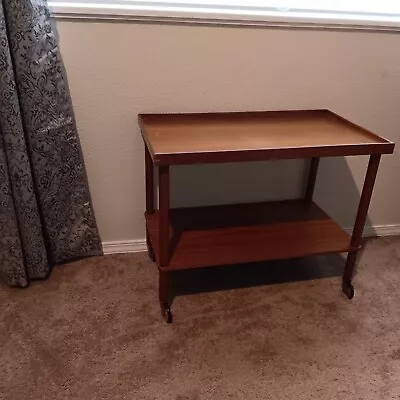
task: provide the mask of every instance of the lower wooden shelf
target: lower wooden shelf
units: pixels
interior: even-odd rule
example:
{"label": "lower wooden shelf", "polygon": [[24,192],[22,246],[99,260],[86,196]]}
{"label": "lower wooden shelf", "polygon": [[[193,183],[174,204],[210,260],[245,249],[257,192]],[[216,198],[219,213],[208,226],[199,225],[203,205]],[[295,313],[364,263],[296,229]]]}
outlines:
{"label": "lower wooden shelf", "polygon": [[168,267],[159,267],[159,245],[158,211],[152,214],[146,214],[147,227],[159,269],[164,270],[175,270],[271,260],[294,258],[319,254],[345,252],[350,249],[350,237],[343,229],[315,204],[302,200],[288,200],[289,201],[174,209],[170,210],[170,259]]}

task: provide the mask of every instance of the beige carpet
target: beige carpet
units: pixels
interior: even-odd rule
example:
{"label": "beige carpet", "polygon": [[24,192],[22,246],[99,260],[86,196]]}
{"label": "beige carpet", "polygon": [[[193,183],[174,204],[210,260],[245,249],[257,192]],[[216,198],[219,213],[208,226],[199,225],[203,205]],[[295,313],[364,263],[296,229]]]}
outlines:
{"label": "beige carpet", "polygon": [[122,255],[95,258],[57,267],[48,281],[33,283],[29,289],[13,289],[0,285],[0,396],[1,400],[32,399],[169,399],[173,400],[226,399],[347,399],[400,399],[400,238],[370,240],[363,254],[355,280],[356,296],[351,302],[340,293],[340,276],[344,260],[339,256],[313,258],[296,261],[203,270],[180,273],[173,277],[174,295],[173,309],[175,320],[171,326],[160,319],[157,297],[157,270],[144,254]]}

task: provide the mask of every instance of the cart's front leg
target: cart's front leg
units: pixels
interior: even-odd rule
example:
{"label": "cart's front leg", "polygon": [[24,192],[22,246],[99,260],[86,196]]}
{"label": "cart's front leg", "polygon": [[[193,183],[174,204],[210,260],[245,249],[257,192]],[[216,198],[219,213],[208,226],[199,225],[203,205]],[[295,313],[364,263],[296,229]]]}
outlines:
{"label": "cart's front leg", "polygon": [[160,261],[159,265],[162,267],[167,267],[169,263],[169,233],[170,229],[169,222],[170,193],[169,172],[169,166],[159,166],[158,170],[159,176],[158,175],[159,181],[159,241],[160,257]]}
{"label": "cart's front leg", "polygon": [[169,302],[168,287],[168,273],[165,271],[160,270],[159,273],[159,298],[161,310],[161,313],[164,319],[167,323],[171,323],[173,318]]}
{"label": "cart's front leg", "polygon": [[[170,256],[169,252],[170,242],[170,226],[169,221],[170,195],[169,166],[159,166],[158,170],[159,172],[159,232],[159,265],[162,269],[168,267]],[[162,315],[168,324],[172,322],[172,315],[169,303],[168,288],[168,273],[164,270],[159,270],[159,297]]]}
{"label": "cart's front leg", "polygon": [[354,288],[352,284],[352,279],[356,262],[357,253],[361,245],[362,236],[370,202],[371,199],[381,156],[376,154],[370,156],[368,167],[360,200],[359,206],[350,245],[351,248],[347,258],[342,280],[342,289],[346,296],[350,299],[354,297]]}
{"label": "cart's front leg", "polygon": [[[152,158],[146,143],[145,144],[145,177],[146,199],[146,214],[151,215],[149,214],[154,214],[155,210],[154,205],[154,166]],[[146,240],[149,258],[155,263],[155,256],[153,247],[147,225],[146,227]]]}

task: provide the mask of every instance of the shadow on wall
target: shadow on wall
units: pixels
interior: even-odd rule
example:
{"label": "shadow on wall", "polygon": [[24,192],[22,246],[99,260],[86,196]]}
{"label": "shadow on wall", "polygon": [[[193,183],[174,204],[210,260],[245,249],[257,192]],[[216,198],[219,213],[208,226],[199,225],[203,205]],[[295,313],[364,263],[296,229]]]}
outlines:
{"label": "shadow on wall", "polygon": [[[300,198],[304,193],[308,172],[308,161],[300,160],[285,160],[279,161],[226,164],[212,164],[171,167],[171,201],[172,207],[184,207],[223,204],[228,204],[263,201],[269,201]],[[348,228],[352,227],[354,223],[361,193],[361,189],[358,188],[345,157],[322,158],[321,160],[315,190],[314,201],[343,227]],[[366,162],[360,183],[364,179],[367,167]],[[366,226],[371,227],[370,219],[366,219]],[[362,157],[367,162],[368,157]]]}
{"label": "shadow on wall", "polygon": [[[354,225],[368,164],[369,156],[357,157],[364,165],[360,169],[360,174],[358,178],[359,183],[358,187],[345,157],[338,157],[322,159],[314,198],[315,202],[344,228],[349,229]],[[365,227],[369,229],[369,234],[375,235],[375,232],[371,232],[372,227],[372,223],[367,216]]]}
{"label": "shadow on wall", "polygon": [[[258,162],[242,164],[221,164],[172,168],[172,207],[204,205],[299,198],[303,194],[308,173],[308,164],[301,159],[275,162]],[[232,289],[232,288],[265,285],[277,283],[341,276],[345,260],[342,255],[334,255],[309,257],[301,259],[269,262],[175,272],[172,282],[173,291],[176,295],[190,293]],[[356,184],[345,157],[321,159],[314,198],[316,203],[342,226],[346,228],[353,226],[357,212],[361,191]],[[371,227],[371,222],[367,219],[366,226]]]}

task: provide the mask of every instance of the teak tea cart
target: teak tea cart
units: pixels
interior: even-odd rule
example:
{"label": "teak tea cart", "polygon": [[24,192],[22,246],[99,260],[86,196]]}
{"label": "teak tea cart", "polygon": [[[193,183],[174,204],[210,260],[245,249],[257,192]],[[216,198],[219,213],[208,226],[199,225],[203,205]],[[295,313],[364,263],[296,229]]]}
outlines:
{"label": "teak tea cart", "polygon": [[[354,289],[351,282],[357,254],[360,248],[364,226],[381,155],[393,153],[395,144],[356,125],[328,110],[192,114],[139,114],[139,122],[145,143],[147,244],[150,258],[157,263],[159,270],[159,298],[163,317],[168,322],[172,321],[168,292],[168,273],[175,270],[300,257],[327,253],[348,252],[342,280],[342,290],[350,300],[354,295]],[[184,208],[170,208],[170,166],[186,164],[196,164],[252,161],[296,158],[310,158],[310,164],[308,181],[303,198],[293,200],[246,204]],[[312,201],[320,157],[324,157],[370,155],[369,162],[353,232],[350,236]],[[157,210],[155,204],[154,170],[157,165],[159,199]]]}

